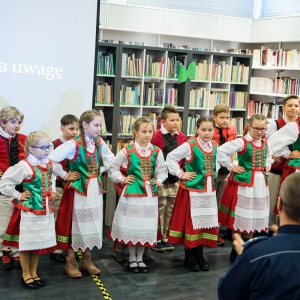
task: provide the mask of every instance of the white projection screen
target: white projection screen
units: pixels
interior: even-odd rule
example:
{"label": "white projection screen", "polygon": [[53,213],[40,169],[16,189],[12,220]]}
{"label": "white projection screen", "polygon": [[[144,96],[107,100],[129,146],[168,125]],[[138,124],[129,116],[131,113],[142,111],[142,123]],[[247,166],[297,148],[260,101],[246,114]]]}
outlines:
{"label": "white projection screen", "polygon": [[99,11],[100,7],[99,0],[0,0],[0,109],[7,105],[15,106],[24,113],[25,119],[20,132],[27,134],[32,131],[39,130],[46,132],[54,139],[60,137],[60,118],[66,114],[73,114],[79,117],[82,112],[92,108],[94,79],[95,56]]}

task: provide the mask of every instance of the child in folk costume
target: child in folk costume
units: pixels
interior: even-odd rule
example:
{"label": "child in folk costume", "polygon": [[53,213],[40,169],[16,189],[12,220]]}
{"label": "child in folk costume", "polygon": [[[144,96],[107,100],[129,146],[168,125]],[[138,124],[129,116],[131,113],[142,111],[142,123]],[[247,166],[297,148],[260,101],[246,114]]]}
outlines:
{"label": "child in folk costume", "polygon": [[83,275],[79,270],[75,257],[75,251],[79,249],[83,250],[82,264],[82,268],[92,275],[100,274],[100,269],[95,266],[91,260],[91,254],[90,250],[96,246],[99,250],[102,246],[103,226],[103,202],[102,173],[109,168],[114,156],[106,144],[99,136],[101,130],[102,118],[98,110],[90,110],[85,112],[80,116],[79,123],[80,134],[73,139],[64,143],[56,148],[49,156],[54,163],[58,163],[65,159],[69,159],[69,166],[71,171],[78,171],[81,175],[80,179],[69,184],[65,188],[61,201],[56,222],[57,248],[63,250],[67,250],[66,264],[64,270],[71,278],[79,278]]}
{"label": "child in folk costume", "polygon": [[300,172],[300,118],[298,118],[296,122],[291,122],[287,124],[282,128],[272,135],[269,140],[275,157],[276,156],[286,158],[287,162],[284,167],[281,180],[281,184],[287,176],[291,174],[296,172]]}
{"label": "child in folk costume", "polygon": [[[0,112],[0,127],[1,125],[0,134],[0,178],[9,167],[15,165],[21,160],[25,158],[24,148],[26,136],[22,134],[18,133],[24,118],[24,116],[16,107],[10,106],[5,106]],[[14,267],[20,268],[19,252],[17,248],[13,247],[8,248],[2,245],[3,239],[13,210],[13,206],[11,202],[12,197],[0,194],[0,270],[9,271]],[[23,192],[21,185],[17,187],[19,192]]]}
{"label": "child in folk costume", "polygon": [[[52,144],[50,138],[46,133],[40,132],[34,132],[29,134],[26,139],[25,146],[26,159],[7,169],[0,182],[0,192],[14,198],[13,203],[18,210],[15,209],[10,221],[3,244],[9,246],[18,246],[20,253],[20,259],[22,270],[22,281],[24,285],[30,288],[35,288],[45,286],[45,281],[40,278],[37,274],[37,268],[40,254],[52,252],[56,245],[54,218],[51,189],[51,174],[54,171],[57,176],[61,176],[67,180],[72,180],[77,178],[81,175],[77,173],[67,173],[63,171],[60,165],[53,170],[52,164],[48,158],[49,152],[52,148]],[[16,185],[23,183],[24,192],[20,192],[16,190]],[[18,243],[16,240],[16,235],[18,238]]]}
{"label": "child in folk costume", "polygon": [[[274,209],[276,206],[279,193],[280,184],[284,167],[287,163],[287,159],[282,156],[273,156],[274,162],[272,165],[269,175],[268,181],[270,197],[269,227],[269,230],[273,224],[276,224],[276,214],[274,213]],[[276,120],[270,119],[267,127],[268,129],[266,135],[268,139],[276,132],[289,123],[297,120],[300,110],[300,98],[296,95],[288,95],[283,101],[282,109],[283,111],[283,117]],[[276,143],[280,148],[283,144],[281,143]],[[272,146],[272,150],[274,155],[273,144]],[[284,144],[286,140],[284,135]]]}
{"label": "child in folk costume", "polygon": [[[143,260],[143,254],[146,247],[151,247],[155,245],[157,240],[158,224],[158,207],[157,188],[167,177],[168,171],[162,152],[158,147],[150,143],[153,133],[154,127],[150,119],[146,117],[141,117],[134,122],[133,127],[134,142],[120,151],[116,156],[109,171],[109,175],[114,182],[123,182],[124,187],[117,206],[112,225],[112,229],[111,233],[112,239],[128,246],[129,252],[129,270],[133,272],[148,272],[147,266]],[[119,168],[122,167],[126,170],[127,177],[123,176]]]}
{"label": "child in folk costume", "polygon": [[[229,179],[219,206],[219,222],[224,225],[233,230],[233,233],[238,232],[247,240],[252,238],[254,232],[268,231],[269,201],[269,191],[267,181],[267,175],[273,162],[271,149],[264,137],[267,129],[267,120],[265,116],[261,114],[255,114],[250,117],[248,121],[248,131],[244,137],[226,143],[219,147],[218,156],[218,163],[232,172]],[[237,152],[238,156],[238,165],[234,165],[231,159],[232,155]],[[233,247],[229,258],[233,262],[237,255]]]}
{"label": "child in folk costume", "polygon": [[[179,177],[179,188],[175,202],[173,213],[171,218],[170,227],[168,235],[168,241],[173,244],[179,244],[183,243],[185,248],[185,266],[189,271],[197,272],[201,270],[208,271],[209,267],[208,263],[203,256],[203,246],[216,247],[217,243],[218,231],[217,200],[216,201],[217,169],[216,159],[217,155],[217,143],[212,140],[215,127],[214,121],[211,117],[203,116],[197,120],[195,135],[176,149],[169,153],[166,160],[170,174]],[[186,172],[180,169],[178,162],[183,159],[185,159]]]}

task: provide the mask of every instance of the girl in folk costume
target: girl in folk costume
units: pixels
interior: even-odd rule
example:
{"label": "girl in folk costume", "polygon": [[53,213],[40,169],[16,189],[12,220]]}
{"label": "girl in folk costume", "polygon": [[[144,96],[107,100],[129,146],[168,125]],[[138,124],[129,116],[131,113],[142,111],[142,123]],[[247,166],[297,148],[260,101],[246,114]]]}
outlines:
{"label": "girl in folk costume", "polygon": [[295,172],[300,172],[300,118],[298,118],[296,122],[291,122],[287,124],[282,128],[272,135],[269,140],[273,150],[274,156],[278,156],[283,157],[287,160],[287,162],[284,167],[282,175],[281,184],[287,176]]}
{"label": "girl in folk costume", "polygon": [[[219,206],[219,222],[233,230],[233,233],[237,232],[243,236],[245,240],[252,238],[254,232],[267,231],[268,227],[269,205],[269,191],[267,181],[267,175],[273,162],[271,149],[264,137],[267,129],[267,120],[265,116],[261,114],[255,114],[249,118],[247,132],[244,137],[226,143],[219,148],[218,157],[218,163],[232,172],[229,179]],[[237,152],[238,158],[238,165],[234,165],[231,159],[232,155]],[[233,262],[237,255],[233,247],[229,258]]]}
{"label": "girl in folk costume", "polygon": [[80,116],[79,123],[80,134],[74,138],[57,147],[49,156],[55,164],[65,159],[69,159],[69,167],[71,171],[78,171],[81,175],[80,179],[71,183],[65,187],[58,212],[56,223],[57,245],[57,249],[67,250],[66,264],[64,270],[71,278],[78,278],[82,277],[75,259],[75,251],[79,249],[83,250],[82,268],[92,275],[100,274],[100,270],[92,263],[90,250],[94,247],[101,248],[102,244],[103,216],[103,200],[102,173],[109,168],[114,156],[104,141],[99,136],[101,131],[102,119],[100,113],[95,110],[90,110],[85,112]]}
{"label": "girl in folk costume", "polygon": [[[18,133],[24,118],[24,116],[16,107],[10,106],[5,106],[0,112],[0,127],[1,125],[0,134],[0,178],[9,167],[15,165],[21,160],[25,158],[24,148],[26,136],[22,134]],[[18,249],[14,247],[10,247],[10,249],[2,245],[3,239],[13,210],[13,206],[11,202],[12,197],[0,194],[0,270],[9,271],[14,267],[20,268],[19,253]],[[23,192],[21,185],[17,187],[18,191]]]}
{"label": "girl in folk costume", "polygon": [[[218,226],[216,188],[217,182],[216,178],[217,166],[216,162],[217,152],[217,143],[212,140],[215,127],[214,120],[210,117],[204,116],[197,119],[196,130],[196,134],[176,149],[169,153],[166,160],[170,174],[179,177],[179,188],[175,202],[173,213],[171,218],[170,227],[168,235],[168,241],[173,244],[179,244],[183,243],[185,248],[185,266],[189,271],[197,272],[201,270],[208,271],[209,267],[208,263],[203,256],[203,246],[216,247],[218,234]],[[185,159],[186,172],[181,170],[178,164],[181,159]]]}
{"label": "girl in folk costume", "polygon": [[[111,233],[112,239],[128,246],[129,252],[129,270],[133,272],[148,272],[148,269],[143,260],[143,255],[145,247],[152,247],[156,244],[158,228],[158,207],[157,188],[167,177],[168,171],[162,152],[158,147],[151,144],[154,127],[150,119],[146,117],[141,117],[134,122],[133,127],[134,142],[120,151],[116,156],[109,171],[109,175],[114,182],[123,182],[124,187],[117,206],[112,225],[112,229]],[[120,166],[126,170],[127,176],[123,176],[120,170]]]}
{"label": "girl in folk costume", "polygon": [[[46,133],[40,132],[33,132],[26,137],[25,148],[26,158],[15,165],[7,169],[0,182],[0,189],[1,193],[14,198],[13,203],[16,208],[13,213],[4,239],[3,244],[9,246],[18,246],[20,253],[20,259],[22,270],[22,281],[24,285],[30,288],[35,288],[45,285],[45,281],[40,278],[37,274],[37,268],[39,259],[39,255],[51,252],[56,247],[54,216],[52,203],[51,184],[51,177],[53,170],[52,162],[47,159],[52,146],[50,138]],[[59,165],[54,170],[55,175],[60,176],[68,180],[72,180],[78,178],[80,174],[74,173],[67,174]],[[20,192],[16,190],[16,186],[22,183],[24,192]]]}
{"label": "girl in folk costume", "polygon": [[[276,224],[276,214],[273,212],[275,207],[276,207],[280,184],[284,167],[287,163],[287,159],[281,156],[277,156],[273,155],[274,165],[273,163],[270,171],[268,180],[270,196],[270,201],[269,224],[269,229],[274,224]],[[266,136],[270,139],[270,136],[290,122],[295,122],[298,117],[300,109],[300,98],[296,95],[290,95],[284,99],[282,108],[283,110],[283,117],[276,120],[269,120],[267,127],[268,128]],[[282,144],[276,143],[277,145],[282,146]],[[274,155],[273,144],[272,146],[272,150]],[[284,144],[286,140],[284,137]],[[292,156],[296,153],[294,152]]]}

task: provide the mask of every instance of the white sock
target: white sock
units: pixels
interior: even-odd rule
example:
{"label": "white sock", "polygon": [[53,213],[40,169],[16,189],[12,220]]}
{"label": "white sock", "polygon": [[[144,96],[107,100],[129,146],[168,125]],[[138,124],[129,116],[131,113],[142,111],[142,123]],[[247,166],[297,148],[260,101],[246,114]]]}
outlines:
{"label": "white sock", "polygon": [[137,247],[137,262],[143,261],[143,255],[145,248],[146,247],[138,246]]}
{"label": "white sock", "polygon": [[[129,256],[129,263],[135,261],[137,261],[136,250],[136,246],[128,246]],[[132,264],[131,266],[133,266]]]}

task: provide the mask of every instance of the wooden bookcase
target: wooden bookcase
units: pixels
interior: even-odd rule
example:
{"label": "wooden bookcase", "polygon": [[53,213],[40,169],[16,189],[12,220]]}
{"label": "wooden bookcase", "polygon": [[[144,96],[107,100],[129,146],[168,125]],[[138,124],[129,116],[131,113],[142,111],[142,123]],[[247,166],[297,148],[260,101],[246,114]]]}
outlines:
{"label": "wooden bookcase", "polygon": [[[104,113],[107,130],[103,137],[109,140],[112,146],[112,151],[116,154],[118,141],[132,139],[131,130],[131,125],[137,117],[144,115],[156,116],[157,127],[159,127],[159,115],[163,107],[167,104],[171,104],[178,108],[182,121],[182,132],[188,135],[194,133],[195,120],[201,115],[212,115],[214,106],[221,103],[231,106],[231,117],[241,120],[241,132],[244,127],[247,116],[247,109],[249,97],[252,56],[248,55],[194,51],[189,50],[117,44],[98,43],[99,57],[109,57],[113,63],[114,73],[95,74],[95,95],[92,108],[101,109]],[[108,179],[107,190],[106,213],[105,217],[106,225],[110,225],[115,211],[116,199],[114,185]],[[192,80],[188,78],[183,82],[178,82],[178,69],[181,64],[188,70],[191,62],[196,62],[196,78]],[[99,102],[99,88],[107,85],[112,86],[110,99],[112,103]],[[201,91],[206,98],[204,104],[200,97],[195,97],[195,90]],[[206,71],[201,70],[202,64],[206,64]],[[240,96],[240,104],[236,103]]]}

